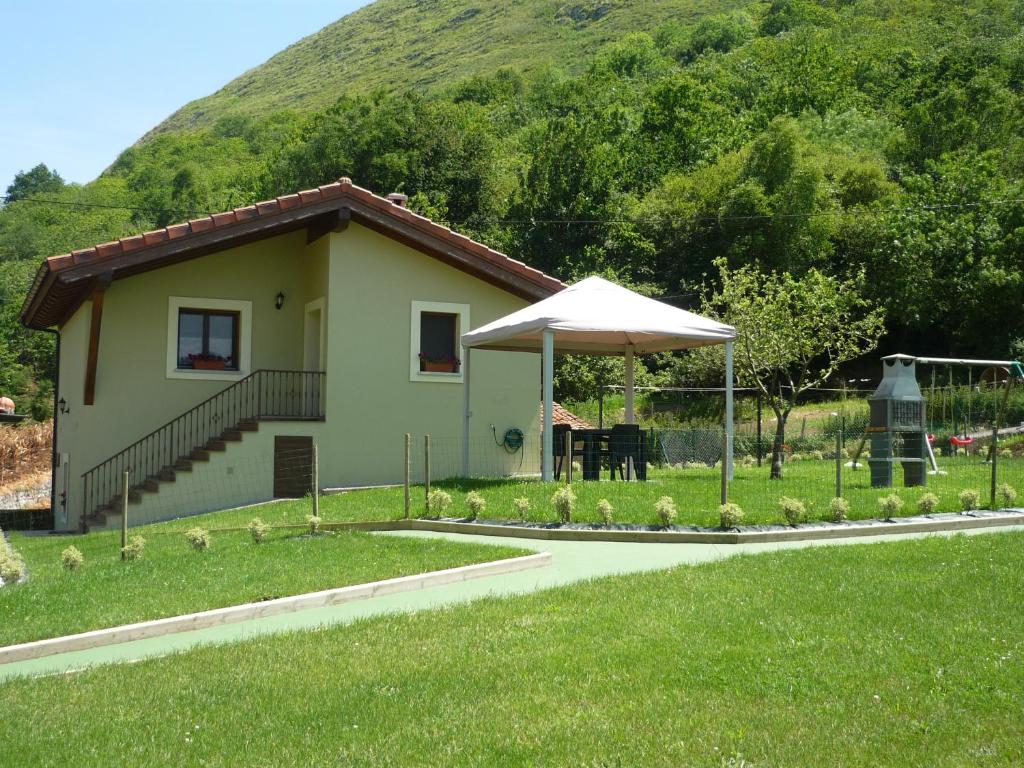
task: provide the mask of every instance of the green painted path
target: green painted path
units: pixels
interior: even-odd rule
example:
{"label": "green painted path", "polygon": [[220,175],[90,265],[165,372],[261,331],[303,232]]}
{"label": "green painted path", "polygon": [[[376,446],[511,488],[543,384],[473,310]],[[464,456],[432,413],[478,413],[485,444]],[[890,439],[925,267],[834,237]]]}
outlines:
{"label": "green painted path", "polygon": [[[524,593],[608,575],[657,570],[679,565],[702,563],[735,555],[817,546],[860,545],[869,546],[875,542],[951,534],[911,534],[813,541],[728,545],[546,541],[426,532],[406,531],[382,534],[415,538],[443,537],[454,540],[488,544],[498,543],[530,550],[552,552],[554,562],[549,567],[440,586],[417,591],[383,596],[357,602],[296,612],[204,629],[52,656],[0,666],[0,681],[14,676],[51,674],[71,671],[96,664],[125,663],[181,651],[203,644],[234,642],[270,633],[307,629],[350,622],[387,613],[424,610],[460,603],[487,596]],[[1024,530],[1024,526],[963,531],[962,535],[996,534],[1003,531]]]}

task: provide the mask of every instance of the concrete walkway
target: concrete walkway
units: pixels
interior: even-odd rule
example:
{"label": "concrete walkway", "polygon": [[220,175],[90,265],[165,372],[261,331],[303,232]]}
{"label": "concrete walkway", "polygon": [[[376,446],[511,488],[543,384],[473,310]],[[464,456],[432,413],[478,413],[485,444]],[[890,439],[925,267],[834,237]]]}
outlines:
{"label": "concrete walkway", "polygon": [[[524,593],[608,575],[649,571],[716,560],[735,555],[819,546],[857,545],[868,546],[880,541],[904,540],[939,534],[912,534],[879,536],[866,540],[862,538],[813,541],[739,544],[735,545],[548,541],[426,532],[406,531],[384,534],[414,538],[445,538],[457,541],[505,545],[552,553],[554,562],[549,567],[451,584],[400,594],[386,595],[353,603],[307,610],[176,634],[39,658],[0,666],[0,681],[14,676],[51,674],[71,671],[98,664],[124,663],[186,650],[197,645],[234,642],[271,633],[350,623],[356,620],[388,613],[424,610],[460,603],[487,596]],[[960,532],[964,535],[992,534],[1013,530],[1024,530],[1024,525]]]}

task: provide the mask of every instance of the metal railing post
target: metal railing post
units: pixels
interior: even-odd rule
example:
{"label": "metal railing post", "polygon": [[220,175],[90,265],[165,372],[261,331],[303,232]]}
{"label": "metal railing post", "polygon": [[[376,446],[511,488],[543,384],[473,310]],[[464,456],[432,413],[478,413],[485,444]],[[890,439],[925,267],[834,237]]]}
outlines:
{"label": "metal railing post", "polygon": [[835,494],[836,498],[842,498],[843,494],[843,481],[842,477],[843,459],[843,430],[841,426],[837,431],[836,435],[835,456],[835,468],[836,472],[835,487]]}
{"label": "metal railing post", "polygon": [[411,493],[410,489],[411,471],[411,434],[406,432],[404,442],[404,502],[405,518],[409,520],[411,513]]}
{"label": "metal railing post", "polygon": [[127,556],[125,550],[128,544],[128,513],[130,486],[130,469],[125,469],[123,475],[121,509],[122,516],[121,537],[121,559],[125,560]]}
{"label": "metal railing post", "polygon": [[997,494],[998,464],[998,424],[993,426],[992,434],[991,453],[991,472],[990,495],[990,509],[997,510],[997,502],[996,498]]}

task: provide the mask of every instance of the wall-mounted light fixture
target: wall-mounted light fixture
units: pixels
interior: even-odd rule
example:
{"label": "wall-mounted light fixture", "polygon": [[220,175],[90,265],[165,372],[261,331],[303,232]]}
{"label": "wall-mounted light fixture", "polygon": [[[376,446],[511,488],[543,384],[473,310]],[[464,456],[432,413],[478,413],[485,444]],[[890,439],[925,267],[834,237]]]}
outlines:
{"label": "wall-mounted light fixture", "polygon": [[62,396],[58,402],[59,412],[63,415],[69,413],[70,409],[68,408],[66,400]]}
{"label": "wall-mounted light fixture", "polygon": [[277,296],[276,294],[275,305],[276,309],[280,310],[283,306],[285,298],[284,292],[278,292]]}

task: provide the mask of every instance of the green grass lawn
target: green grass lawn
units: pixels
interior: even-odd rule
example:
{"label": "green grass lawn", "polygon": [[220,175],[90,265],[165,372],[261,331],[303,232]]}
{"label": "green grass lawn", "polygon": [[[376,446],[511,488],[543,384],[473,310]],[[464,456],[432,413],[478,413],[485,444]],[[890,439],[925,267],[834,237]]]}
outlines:
{"label": "green grass lawn", "polygon": [[[418,541],[351,532],[325,533],[312,537],[295,530],[274,531],[261,545],[255,545],[247,532],[214,533],[209,551],[195,552],[180,533],[168,533],[168,526],[151,526],[132,530],[148,539],[142,560],[125,563],[119,559],[120,533],[104,532],[72,537],[12,536],[12,545],[25,557],[29,581],[0,589],[0,646],[129,623],[487,561],[524,554],[522,550],[450,542],[441,540]],[[75,573],[64,571],[59,561],[61,551],[72,544],[84,553],[86,563]],[[191,519],[190,525],[217,523],[216,514]]]}
{"label": "green grass lawn", "polygon": [[368,620],[350,626],[270,637],[133,664],[0,684],[0,742],[18,765],[96,764],[317,766],[500,765],[656,766],[1012,766],[1024,763],[1024,688],[1023,533],[1003,533],[779,552],[648,574],[614,577],[510,599],[490,599],[451,609]]}
{"label": "green grass lawn", "polygon": [[[712,468],[693,469],[654,469],[646,483],[576,482],[573,487],[578,498],[575,520],[598,523],[596,503],[606,497],[615,508],[615,522],[657,525],[654,503],[665,494],[677,501],[680,525],[717,526],[720,497],[720,470]],[[744,524],[784,523],[777,500],[786,495],[805,502],[809,521],[830,519],[829,504],[835,493],[835,466],[832,460],[787,462],[782,480],[769,480],[769,467],[736,467],[736,478],[730,486],[730,500],[740,504],[745,513]],[[867,465],[856,471],[844,467],[844,495],[851,504],[850,520],[880,517],[877,498],[895,491],[905,502],[900,515],[917,515],[916,501],[927,491],[936,494],[940,500],[937,512],[959,512],[959,492],[970,487],[981,492],[982,507],[988,507],[991,468],[978,457],[940,458],[940,465],[949,474],[929,477],[927,488],[902,488],[899,471],[893,490],[872,489]],[[446,514],[454,517],[466,515],[465,494],[476,489],[489,503],[483,517],[507,519],[514,516],[513,498],[526,497],[531,501],[530,521],[553,522],[557,517],[549,499],[560,484],[528,480],[452,480],[433,484],[451,492],[453,504]],[[404,516],[403,488],[360,490],[321,499],[321,514],[325,520],[338,521],[395,519]],[[309,499],[264,505],[256,512],[248,509],[219,513],[219,520],[242,526],[257,512],[267,521],[300,523],[309,510]],[[1024,494],[1024,458],[1000,459],[1000,482],[1008,482]],[[413,516],[423,513],[424,490],[418,485],[413,492]],[[186,520],[168,524],[185,528],[193,523]]]}

